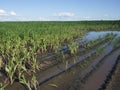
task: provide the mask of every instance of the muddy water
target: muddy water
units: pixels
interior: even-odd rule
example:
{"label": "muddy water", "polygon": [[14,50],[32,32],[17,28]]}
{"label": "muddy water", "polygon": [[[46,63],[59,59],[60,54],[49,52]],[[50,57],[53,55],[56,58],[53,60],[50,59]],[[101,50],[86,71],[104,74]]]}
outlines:
{"label": "muddy water", "polygon": [[[114,49],[113,48],[110,44],[109,47],[108,45],[104,52],[101,56],[101,57],[96,58],[96,59],[86,70],[82,71],[82,72],[79,76],[80,70],[81,69],[76,70],[76,69],[71,71],[74,73],[75,73],[75,75],[71,75],[73,74],[67,72],[67,74],[65,74],[65,73],[52,79],[39,87],[39,90],[45,90],[49,88],[49,90],[80,90],[81,88],[82,87],[72,88],[72,89],[68,87],[71,85],[72,85],[70,81],[73,81],[74,82],[75,77],[84,78],[85,75],[91,71],[93,67],[95,67],[97,63],[99,63],[100,60]],[[111,60],[109,61],[108,62],[109,58],[108,58],[104,60],[108,61],[103,64],[105,66],[101,68],[103,69],[99,70],[102,71],[96,75],[100,75],[99,76],[96,78],[96,76],[94,76],[94,80],[97,80],[95,79],[100,78],[98,77],[103,75],[101,75],[101,73],[103,74],[104,78],[102,79],[101,79],[102,77],[95,82],[94,82],[92,82],[93,87],[94,85],[94,83],[98,84],[97,85],[95,86],[99,88],[100,85],[100,84],[104,83],[102,81],[104,81],[104,80],[106,76],[107,73],[108,75],[108,71],[106,70],[110,70],[115,61],[114,62],[114,58],[118,55],[116,53],[120,53],[120,49],[119,48],[119,52],[118,52],[118,49],[115,53],[115,55],[115,56],[114,56],[114,53],[112,57],[110,54],[111,58],[110,56]],[[84,90],[98,90],[96,89],[89,89],[89,87],[90,86],[92,85],[87,84],[84,84],[89,86],[85,86],[86,87],[88,87],[87,89]],[[101,80],[100,83],[101,82],[99,85],[99,82],[98,82],[100,80]],[[105,73],[102,73],[103,71]],[[90,83],[91,84],[91,81]],[[74,83],[73,84],[74,86]]]}
{"label": "muddy water", "polygon": [[104,63],[96,70],[97,71],[93,73],[95,74],[91,74],[93,75],[89,77],[84,86],[84,89],[82,90],[98,90],[99,89],[101,84],[103,84],[106,77],[109,72],[114,64],[116,59],[118,56],[120,52],[120,49],[117,50],[106,58]]}
{"label": "muddy water", "polygon": [[[44,72],[41,72],[43,73],[38,75],[36,75],[40,78],[39,79],[38,81],[40,85],[45,82],[54,77],[59,75],[64,72],[68,69],[69,69],[77,64],[82,61],[86,59],[87,57],[87,55],[84,55],[82,56],[77,60],[73,63],[74,62],[68,63],[67,68],[65,64],[61,64],[57,67],[54,67],[54,69],[52,67],[52,70],[49,70],[49,75],[48,72],[45,72],[45,75],[44,73],[43,75]],[[91,52],[88,54],[94,54],[95,51]],[[52,71],[54,70],[54,72]]]}
{"label": "muddy water", "polygon": [[24,86],[18,82],[16,82],[12,83],[15,85],[11,85],[7,86],[8,87],[4,89],[7,90],[26,90]]}
{"label": "muddy water", "polygon": [[[62,63],[63,64],[59,64],[59,66],[55,67],[52,68],[47,71],[49,72],[46,71],[38,74],[37,77],[39,77],[38,81],[40,85],[49,80],[59,75],[69,69],[75,66],[77,65],[75,64],[77,64],[88,58],[88,55],[92,55],[95,54],[96,50],[97,49],[93,49],[93,50],[86,54],[80,57],[78,57],[80,58],[75,61],[75,63],[72,59],[71,61],[73,62],[69,62],[67,65],[67,68],[66,65]],[[105,51],[107,55],[112,49],[111,46],[106,47],[110,49],[107,49],[107,52]],[[106,44],[108,43],[104,44],[105,48],[108,44]],[[105,56],[104,54],[103,57]],[[101,58],[100,59],[101,61]]]}
{"label": "muddy water", "polygon": [[[107,78],[107,82],[103,85],[103,89],[106,90],[120,90],[120,54],[117,59],[117,61],[115,65],[117,66],[114,66],[113,71],[112,69],[113,72],[109,74],[110,78]],[[105,89],[104,87],[105,85]]]}

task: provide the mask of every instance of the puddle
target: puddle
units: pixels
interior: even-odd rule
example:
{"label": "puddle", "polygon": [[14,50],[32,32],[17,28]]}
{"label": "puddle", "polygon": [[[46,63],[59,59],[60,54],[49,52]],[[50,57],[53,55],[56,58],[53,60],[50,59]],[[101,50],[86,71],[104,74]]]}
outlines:
{"label": "puddle", "polygon": [[106,35],[107,34],[117,34],[115,35],[120,36],[120,31],[101,31],[99,32],[91,31],[89,32],[88,32],[84,39],[88,41],[90,40],[94,40],[100,38],[98,37],[102,37]]}

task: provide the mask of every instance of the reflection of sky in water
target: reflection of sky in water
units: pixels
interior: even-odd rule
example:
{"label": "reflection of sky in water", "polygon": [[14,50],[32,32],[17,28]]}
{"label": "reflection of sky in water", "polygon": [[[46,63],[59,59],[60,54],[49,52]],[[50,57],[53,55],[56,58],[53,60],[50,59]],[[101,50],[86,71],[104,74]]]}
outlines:
{"label": "reflection of sky in water", "polygon": [[96,39],[100,37],[102,37],[107,34],[110,33],[117,34],[117,36],[120,36],[120,31],[102,31],[98,32],[93,31],[89,32],[88,32],[85,38],[85,40],[92,40]]}

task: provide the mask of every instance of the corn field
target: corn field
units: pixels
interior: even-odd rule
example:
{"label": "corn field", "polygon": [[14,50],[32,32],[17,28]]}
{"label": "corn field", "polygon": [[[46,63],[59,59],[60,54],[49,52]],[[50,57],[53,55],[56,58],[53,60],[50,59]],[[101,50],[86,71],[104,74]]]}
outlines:
{"label": "corn field", "polygon": [[96,31],[111,29],[120,29],[120,22],[118,21],[92,21],[94,22],[88,21],[79,22],[75,21],[77,22],[0,22],[0,73],[7,77],[5,78],[7,81],[8,82],[0,81],[0,88],[2,88],[2,90],[9,84],[13,84],[13,83],[16,78],[18,79],[20,83],[24,84],[31,90],[31,87],[34,87],[36,90],[37,81],[35,76],[33,75],[31,75],[31,81],[26,80],[26,76],[25,73],[27,74],[36,73],[36,70],[40,70],[37,58],[38,56],[41,57],[49,53],[59,53],[60,48],[65,45],[68,45],[72,54],[73,54],[77,51],[78,47],[76,43],[74,43],[74,40],[81,38],[81,39],[85,36],[87,32],[91,30]]}

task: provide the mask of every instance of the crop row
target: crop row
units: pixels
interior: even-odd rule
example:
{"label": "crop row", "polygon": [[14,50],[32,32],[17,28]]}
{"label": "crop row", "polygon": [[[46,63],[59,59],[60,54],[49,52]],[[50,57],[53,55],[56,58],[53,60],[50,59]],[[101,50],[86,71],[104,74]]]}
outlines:
{"label": "crop row", "polygon": [[[97,30],[98,26],[99,27],[103,29],[112,28],[119,28],[118,25],[119,21],[115,21],[117,22],[104,22],[105,26],[100,22],[99,23],[99,25],[94,23],[98,23],[99,22],[93,22],[93,26],[92,27],[90,22],[0,22],[0,71],[2,75],[7,77],[8,78],[7,81],[11,84],[13,83],[16,78],[22,83],[24,84],[28,84],[30,86],[34,86],[34,88],[36,88],[34,84],[38,83],[37,82],[36,79],[34,75],[32,77],[31,82],[27,81],[24,74],[22,73],[26,73],[30,75],[33,71],[34,73],[37,72],[35,71],[40,69],[38,64],[39,60],[36,59],[39,57],[41,57],[47,54],[48,53],[55,52],[53,53],[58,53],[60,48],[65,45],[67,44],[69,47],[72,54],[76,53],[77,49],[79,48],[75,41],[74,40],[78,38],[82,39],[82,37],[86,35],[87,30],[92,29],[92,28]],[[6,86],[6,83],[1,82],[2,84]]]}

